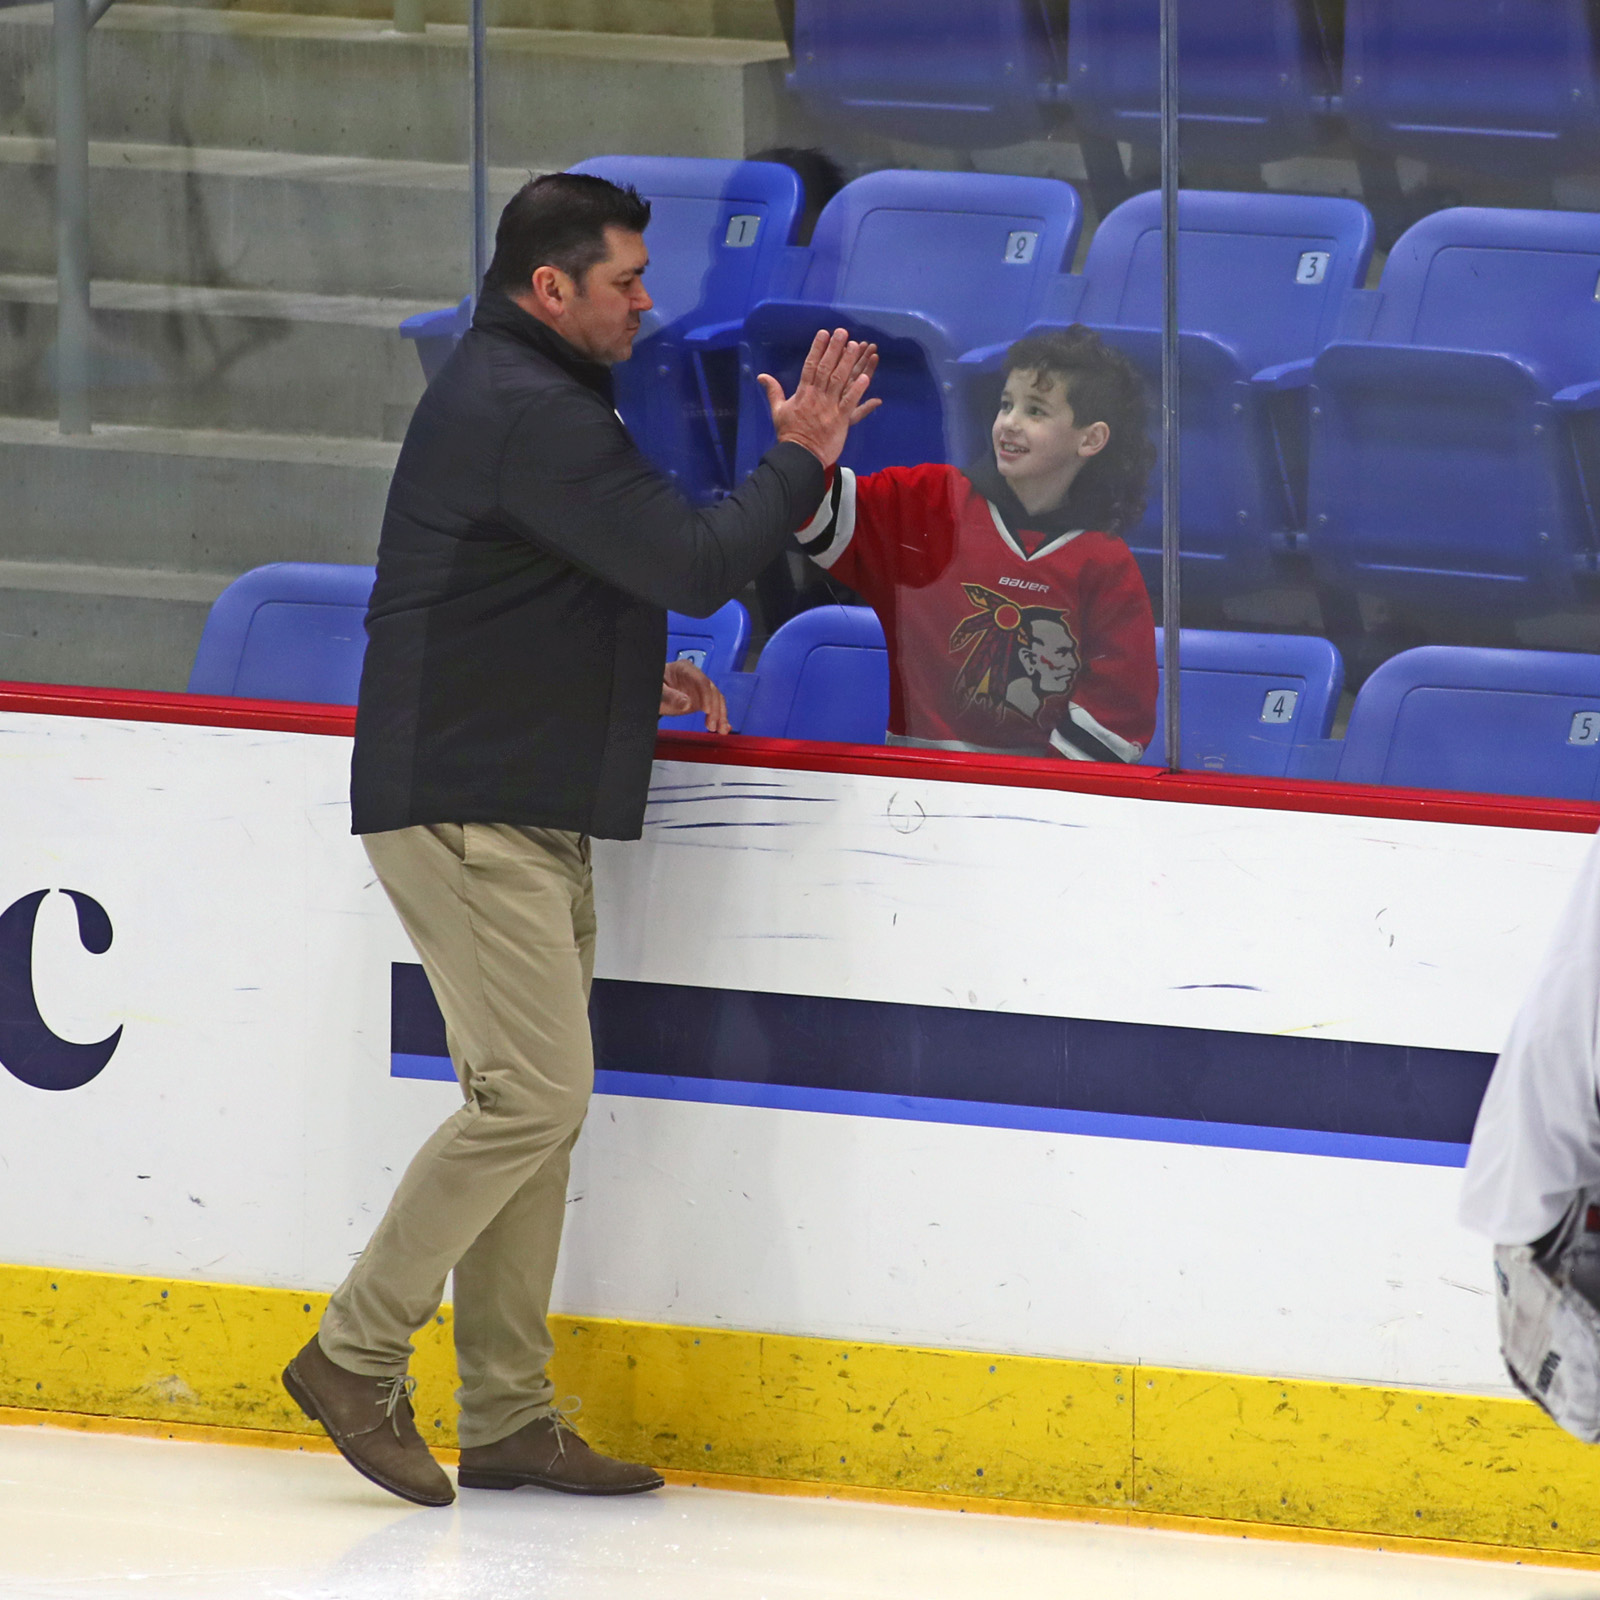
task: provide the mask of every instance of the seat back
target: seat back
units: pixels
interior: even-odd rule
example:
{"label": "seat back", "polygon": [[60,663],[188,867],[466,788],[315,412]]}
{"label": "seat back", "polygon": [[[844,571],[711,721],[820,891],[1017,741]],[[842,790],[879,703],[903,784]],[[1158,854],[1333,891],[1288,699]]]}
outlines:
{"label": "seat back", "polygon": [[1039,136],[1045,108],[1055,94],[1056,61],[1044,9],[1029,0],[914,0],[794,0],[794,69],[787,82],[815,110],[894,137],[964,149],[1013,143]]}
{"label": "seat back", "polygon": [[1405,650],[1379,667],[1360,689],[1350,720],[1337,773],[1340,781],[1584,800],[1600,799],[1600,658],[1590,654],[1436,646]]}
{"label": "seat back", "polygon": [[367,566],[278,562],[249,571],[229,585],[211,607],[187,686],[189,693],[272,700],[354,705],[367,641],[364,622],[376,569]]}
{"label": "seat back", "polygon": [[[1243,591],[1270,582],[1275,539],[1301,521],[1303,449],[1281,448],[1299,413],[1276,418],[1248,380],[1261,368],[1309,358],[1335,336],[1351,296],[1365,281],[1373,246],[1373,221],[1362,204],[1337,197],[1185,191],[1179,195],[1180,374],[1183,430],[1182,549],[1185,580],[1197,594]],[[1119,205],[1103,222],[1089,249],[1078,316],[1131,357],[1144,375],[1153,402],[1160,392],[1162,293],[1161,196],[1151,192]],[[1161,540],[1159,464],[1150,484],[1146,515],[1127,538],[1151,584],[1158,582]],[[1151,404],[1152,433],[1159,448],[1159,408]],[[1297,428],[1289,442],[1297,448],[1302,436]]]}
{"label": "seat back", "polygon": [[668,634],[667,661],[689,660],[714,679],[740,669],[748,649],[751,627],[748,611],[740,601],[732,599],[707,618],[695,618],[676,612],[668,612]]}
{"label": "seat back", "polygon": [[[773,440],[769,410],[753,374],[768,371],[791,391],[816,328],[838,321],[878,338],[881,361],[872,388],[884,406],[852,431],[841,460],[857,472],[949,459],[945,397],[949,363],[972,347],[1015,339],[1042,313],[1076,249],[1082,221],[1082,202],[1073,186],[1058,180],[981,174],[884,170],[855,180],[831,200],[820,215],[794,302],[818,312],[775,324],[760,305],[753,311],[745,350],[738,444],[738,476],[749,472]],[[899,313],[917,314],[911,327]]]}
{"label": "seat back", "polygon": [[[1311,147],[1319,139],[1315,118],[1325,111],[1333,83],[1314,8],[1305,0],[1184,0],[1180,15],[1180,140],[1184,157],[1260,161]],[[1160,0],[1071,0],[1066,89],[1080,127],[1103,138],[1147,144],[1159,144]]]}
{"label": "seat back", "polygon": [[470,326],[473,302],[470,295],[463,298],[456,306],[415,314],[403,320],[399,326],[400,337],[414,343],[427,383],[431,383]]}
{"label": "seat back", "polygon": [[[1183,629],[1180,636],[1180,723],[1184,769],[1280,777],[1294,775],[1297,753],[1328,736],[1345,680],[1341,653],[1327,640],[1313,637]],[[1158,715],[1157,731],[1141,765],[1166,766],[1165,728]],[[1162,661],[1164,630],[1156,628],[1157,660]]]}
{"label": "seat back", "polygon": [[1381,594],[1407,605],[1528,615],[1571,603],[1573,564],[1591,548],[1594,536],[1566,419],[1549,404],[1561,388],[1600,377],[1600,215],[1458,207],[1429,216],[1402,236],[1387,259],[1370,338],[1334,341],[1317,356],[1313,391],[1307,531],[1318,576],[1328,586]]}
{"label": "seat back", "polygon": [[578,164],[573,171],[635,188],[652,206],[646,238],[652,257],[645,282],[655,303],[651,321],[636,343],[631,360],[612,368],[617,408],[642,451],[691,499],[703,503],[732,488],[733,441],[738,407],[737,355],[730,341],[725,351],[700,355],[683,349],[680,336],[708,324],[740,324],[751,305],[767,294],[792,242],[805,203],[799,178],[789,166],[767,162],[649,156],[602,156]]}
{"label": "seat back", "polygon": [[1354,135],[1366,145],[1454,165],[1519,175],[1571,169],[1594,156],[1597,125],[1597,87],[1592,12],[1585,0],[1346,0],[1343,108]]}
{"label": "seat back", "polygon": [[[1361,203],[1338,197],[1186,190],[1179,194],[1179,316],[1181,329],[1206,333],[1235,351],[1243,377],[1269,365],[1309,358],[1336,335],[1349,293],[1364,283],[1373,253],[1374,231],[1371,216]],[[1160,329],[1164,315],[1160,193],[1154,191],[1133,197],[1110,213],[1096,232],[1086,257],[1079,319],[1092,324]]]}
{"label": "seat back", "polygon": [[1510,356],[1530,366],[1549,390],[1600,376],[1600,214],[1461,206],[1436,212],[1414,225],[1395,244],[1384,265],[1378,308],[1369,337],[1375,343],[1484,351]]}
{"label": "seat back", "polygon": [[1082,204],[1076,188],[1060,180],[989,174],[882,170],[853,181],[830,201],[818,218],[799,299],[827,307],[909,309],[930,318],[948,334],[954,353],[1017,336],[1041,312],[1059,274],[1070,269],[1082,224]]}
{"label": "seat back", "polygon": [[[701,619],[674,612],[668,612],[667,661],[688,660],[698,666],[727,693],[731,677],[741,670],[749,644],[751,625],[748,611],[740,601],[734,599],[727,602],[709,617]],[[704,713],[691,712],[661,719],[660,725],[663,729],[704,731]]]}
{"label": "seat back", "polygon": [[741,319],[750,305],[763,296],[794,235],[803,204],[802,185],[793,170],[779,163],[703,158],[613,155],[590,158],[569,170],[634,188],[652,207],[646,236],[651,258],[645,281],[661,325],[670,328]]}
{"label": "seat back", "polygon": [[757,662],[755,688],[740,731],[747,735],[851,743],[881,744],[885,741],[889,706],[889,674],[887,650],[882,625],[871,608],[825,605],[798,614],[773,633]]}

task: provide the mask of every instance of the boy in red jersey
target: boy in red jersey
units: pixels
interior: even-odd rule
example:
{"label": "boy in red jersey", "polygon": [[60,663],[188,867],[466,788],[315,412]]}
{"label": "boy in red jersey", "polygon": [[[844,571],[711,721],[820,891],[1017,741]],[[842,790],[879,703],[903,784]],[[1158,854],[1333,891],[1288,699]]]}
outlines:
{"label": "boy in red jersey", "polygon": [[1081,325],[1026,337],[1008,351],[1005,387],[992,431],[992,452],[967,472],[945,465],[893,468],[864,476],[836,468],[823,506],[798,537],[805,553],[868,600],[884,624],[891,664],[890,742],[949,749],[1060,755],[1072,760],[1138,762],[1154,732],[1157,681],[1152,611],[1137,564],[1118,534],[1140,518],[1154,452],[1147,436],[1143,387],[1130,362]]}

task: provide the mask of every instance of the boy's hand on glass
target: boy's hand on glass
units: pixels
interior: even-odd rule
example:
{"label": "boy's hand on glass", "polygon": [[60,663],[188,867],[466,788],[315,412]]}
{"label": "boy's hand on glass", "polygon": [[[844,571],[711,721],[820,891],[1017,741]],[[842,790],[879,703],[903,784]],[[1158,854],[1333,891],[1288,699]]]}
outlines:
{"label": "boy's hand on glass", "polygon": [[757,380],[767,397],[778,441],[800,443],[829,468],[838,460],[850,427],[881,404],[881,399],[863,399],[879,360],[874,343],[850,340],[846,329],[838,328],[832,334],[819,330],[809,351],[794,393],[786,398],[779,382],[769,374],[759,374]]}
{"label": "boy's hand on glass", "polygon": [[675,660],[665,664],[659,714],[663,717],[697,711],[704,711],[707,732],[726,734],[731,732],[724,695],[693,661]]}

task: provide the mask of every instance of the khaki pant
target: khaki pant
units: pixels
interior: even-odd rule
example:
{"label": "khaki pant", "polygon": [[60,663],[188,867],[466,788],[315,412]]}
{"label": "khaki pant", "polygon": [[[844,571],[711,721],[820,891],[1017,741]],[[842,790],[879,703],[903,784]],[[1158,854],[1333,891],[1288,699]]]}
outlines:
{"label": "khaki pant", "polygon": [[553,1391],[545,1369],[553,1348],[546,1318],[564,1214],[570,1154],[592,1094],[593,1064],[587,1002],[592,974],[595,923],[588,839],[569,832],[477,823],[423,826],[364,836],[368,854],[415,947],[445,1018],[449,1048],[466,1100],[413,1158],[367,1248],[332,1299],[318,1332],[323,1351],[339,1366],[372,1377],[405,1372],[413,1335],[435,1312],[452,1268],[462,1446],[491,1444],[551,1410]]}

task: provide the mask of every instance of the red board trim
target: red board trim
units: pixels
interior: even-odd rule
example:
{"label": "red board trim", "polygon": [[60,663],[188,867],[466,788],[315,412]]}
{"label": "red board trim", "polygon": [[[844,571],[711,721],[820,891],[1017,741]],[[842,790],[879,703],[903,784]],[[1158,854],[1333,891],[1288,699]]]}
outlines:
{"label": "red board trim", "polygon": [[353,736],[356,713],[352,707],[238,699],[228,697],[0,682],[0,710],[27,713],[127,721],[143,721],[327,735]]}
{"label": "red board trim", "polygon": [[[749,738],[725,739],[702,733],[671,732],[658,737],[658,759],[766,769],[833,772],[1053,790],[1180,803],[1583,833],[1600,831],[1600,805],[1590,803],[1124,767],[952,752]],[[0,711],[131,721],[144,721],[348,737],[354,733],[354,708],[179,694],[9,683],[0,683]]]}

